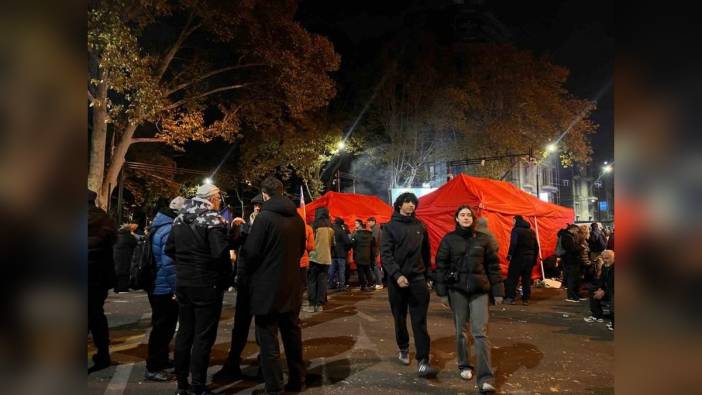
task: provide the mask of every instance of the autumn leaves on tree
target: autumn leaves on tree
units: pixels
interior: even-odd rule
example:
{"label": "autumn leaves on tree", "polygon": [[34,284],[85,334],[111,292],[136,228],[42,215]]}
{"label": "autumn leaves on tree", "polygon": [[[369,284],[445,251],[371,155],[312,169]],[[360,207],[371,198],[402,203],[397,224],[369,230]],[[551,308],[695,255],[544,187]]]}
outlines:
{"label": "autumn leaves on tree", "polygon": [[309,33],[293,20],[296,5],[294,1],[278,2],[249,0],[225,2],[147,0],[93,1],[89,10],[88,49],[90,57],[88,96],[91,111],[89,187],[99,193],[99,205],[105,207],[131,145],[141,143],[163,143],[180,150],[187,141],[209,141],[216,137],[232,142],[243,134],[266,134],[312,110],[324,107],[335,94],[335,86],[328,73],[338,70],[340,58],[327,38]]}

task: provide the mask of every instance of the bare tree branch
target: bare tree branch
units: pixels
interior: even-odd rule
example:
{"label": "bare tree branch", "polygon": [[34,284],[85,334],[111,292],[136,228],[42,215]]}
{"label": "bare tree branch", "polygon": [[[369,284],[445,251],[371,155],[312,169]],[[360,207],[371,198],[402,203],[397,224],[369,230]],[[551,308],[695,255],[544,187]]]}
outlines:
{"label": "bare tree branch", "polygon": [[131,141],[132,144],[141,143],[165,143],[165,141],[159,138],[132,138]]}
{"label": "bare tree branch", "polygon": [[178,85],[166,92],[166,95],[170,95],[197,82],[201,81],[218,74],[237,69],[241,69],[251,67],[260,66],[264,66],[264,63],[250,63],[252,64],[247,64],[231,66],[222,68],[209,72],[191,80]]}
{"label": "bare tree branch", "polygon": [[158,70],[157,75],[157,79],[159,80],[163,78],[163,76],[171,63],[176,54],[180,49],[185,40],[196,30],[201,27],[200,23],[191,26],[194,18],[194,11],[189,14],[188,19],[181,33],[176,41],[166,54],[161,65]]}
{"label": "bare tree branch", "polygon": [[222,87],[215,89],[211,90],[207,92],[180,100],[164,108],[165,111],[177,108],[186,103],[220,92],[238,89],[254,84],[252,83],[242,83],[244,84],[239,84]]}

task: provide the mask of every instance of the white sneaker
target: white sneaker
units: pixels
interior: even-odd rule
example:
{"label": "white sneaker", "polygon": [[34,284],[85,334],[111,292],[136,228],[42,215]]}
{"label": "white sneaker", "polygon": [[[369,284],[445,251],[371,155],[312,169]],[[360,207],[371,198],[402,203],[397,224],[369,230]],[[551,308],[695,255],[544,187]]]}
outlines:
{"label": "white sneaker", "polygon": [[601,323],[605,321],[601,318],[597,318],[593,316],[588,316],[590,317],[585,317],[584,320],[585,322],[590,323],[596,322]]}
{"label": "white sneaker", "polygon": [[376,286],[375,284],[375,289],[378,290],[383,289],[383,285],[377,284]]}
{"label": "white sneaker", "polygon": [[465,380],[471,380],[473,376],[472,371],[471,369],[464,369],[460,371],[460,377]]}
{"label": "white sneaker", "polygon": [[402,351],[402,349],[399,353],[398,358],[402,364],[403,363],[405,365],[409,365],[410,363],[409,355],[409,351]]}
{"label": "white sneaker", "polygon": [[566,302],[579,303],[579,300],[569,299],[565,299]]}
{"label": "white sneaker", "polygon": [[496,390],[496,388],[494,386],[487,382],[484,382],[480,388],[481,393],[482,392],[495,392]]}
{"label": "white sneaker", "polygon": [[611,322],[607,323],[607,326],[608,330],[612,331],[614,330],[613,326]]}

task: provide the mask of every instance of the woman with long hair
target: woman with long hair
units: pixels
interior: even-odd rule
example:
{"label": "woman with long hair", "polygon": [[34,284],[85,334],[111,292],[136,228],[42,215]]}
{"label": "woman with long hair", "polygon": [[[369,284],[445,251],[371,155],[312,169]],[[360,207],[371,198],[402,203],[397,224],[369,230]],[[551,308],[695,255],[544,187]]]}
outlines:
{"label": "woman with long hair", "polygon": [[470,319],[470,332],[474,339],[477,365],[477,385],[482,393],[495,391],[495,380],[491,362],[491,347],[487,334],[489,291],[494,296],[496,305],[502,303],[504,292],[503,280],[496,252],[487,235],[475,230],[478,218],[469,206],[461,205],[455,213],[456,230],[445,235],[440,244],[436,258],[436,291],[443,303],[449,305],[453,313],[456,333],[456,346],[459,374],[462,379],[469,380],[473,377],[473,368],[469,362],[469,346],[464,332]]}

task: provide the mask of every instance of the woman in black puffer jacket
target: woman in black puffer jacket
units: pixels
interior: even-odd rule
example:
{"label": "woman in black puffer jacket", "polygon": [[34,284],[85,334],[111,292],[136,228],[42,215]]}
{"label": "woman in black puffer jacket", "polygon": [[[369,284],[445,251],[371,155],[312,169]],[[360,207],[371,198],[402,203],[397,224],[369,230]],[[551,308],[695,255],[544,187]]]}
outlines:
{"label": "woman in black puffer jacket", "polygon": [[491,365],[490,343],[487,337],[488,309],[488,292],[492,292],[497,304],[501,303],[504,296],[503,278],[500,269],[498,257],[487,236],[474,230],[478,218],[469,206],[463,205],[458,208],[455,214],[456,230],[447,234],[441,241],[436,258],[437,265],[435,278],[437,295],[445,302],[449,304],[454,315],[457,345],[458,366],[461,378],[471,380],[473,373],[469,361],[468,343],[463,331],[470,316],[470,330],[475,342],[478,388],[482,391],[494,391],[494,375]]}

